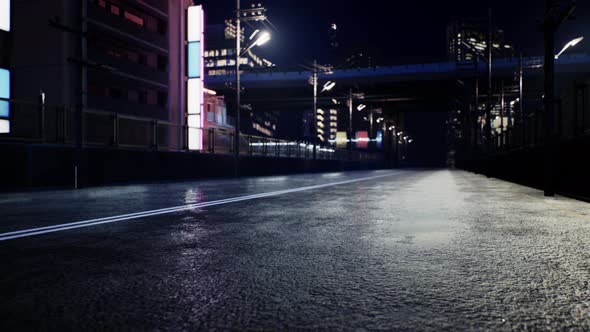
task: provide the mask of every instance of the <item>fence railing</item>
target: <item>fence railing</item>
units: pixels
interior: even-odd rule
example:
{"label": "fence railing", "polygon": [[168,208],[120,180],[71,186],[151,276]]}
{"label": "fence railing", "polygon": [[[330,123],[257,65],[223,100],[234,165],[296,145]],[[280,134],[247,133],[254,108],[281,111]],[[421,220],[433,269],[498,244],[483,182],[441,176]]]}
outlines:
{"label": "fence railing", "polygon": [[[128,148],[173,151],[188,151],[187,138],[189,127],[165,120],[129,115],[122,112],[110,112],[90,109],[82,112],[74,108],[18,102],[4,99],[0,101],[9,104],[9,117],[0,118],[4,123],[8,123],[9,132],[0,133],[0,141],[27,142],[89,146],[96,147]],[[304,141],[287,140],[240,134],[240,156],[263,156],[283,158],[313,158],[314,145]],[[232,127],[213,125],[203,129],[203,150],[199,153],[226,154],[234,154],[234,132]],[[380,153],[342,149],[317,145],[315,158],[327,160],[349,160],[353,161],[370,160],[377,160],[381,158]]]}

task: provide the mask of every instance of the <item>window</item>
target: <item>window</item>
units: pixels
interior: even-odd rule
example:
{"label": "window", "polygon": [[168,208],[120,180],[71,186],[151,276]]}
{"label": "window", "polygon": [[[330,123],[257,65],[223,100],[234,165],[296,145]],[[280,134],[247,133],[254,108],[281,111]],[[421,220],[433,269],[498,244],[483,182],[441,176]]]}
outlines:
{"label": "window", "polygon": [[142,65],[146,65],[147,63],[147,55],[143,53],[139,53],[138,55],[138,59],[137,63]]}
{"label": "window", "polygon": [[118,6],[111,4],[110,6],[110,10],[112,14],[119,16],[120,14],[120,8]]}
{"label": "window", "polygon": [[162,55],[158,55],[157,61],[157,65],[158,69],[162,71],[166,71],[167,69],[168,64],[168,60],[166,56]]}
{"label": "window", "polygon": [[147,91],[143,90],[139,90],[138,92],[139,98],[139,103],[143,104],[147,104]]}
{"label": "window", "polygon": [[147,60],[147,64],[149,67],[156,68],[157,66],[157,55],[153,53],[150,53],[146,55]]}
{"label": "window", "polygon": [[149,31],[154,32],[158,32],[158,20],[154,17],[150,15],[146,15],[145,17],[144,15],[145,24],[145,26]]}
{"label": "window", "polygon": [[147,90],[147,104],[150,105],[157,105],[158,100],[158,94],[157,92],[153,90],[149,90],[148,92]]}
{"label": "window", "polygon": [[106,8],[106,1],[104,0],[98,0],[98,5],[103,8]]}
{"label": "window", "polygon": [[116,99],[121,99],[123,95],[123,91],[121,89],[117,88],[109,88],[108,90],[108,94],[111,98]]}
{"label": "window", "polygon": [[167,102],[168,94],[165,92],[158,92],[157,99],[157,104],[160,106],[165,107],[167,106]]}
{"label": "window", "polygon": [[128,93],[128,100],[131,102],[138,102],[139,98],[139,94],[138,91],[134,90],[129,90]]}
{"label": "window", "polygon": [[124,14],[124,18],[131,22],[143,27],[144,26],[144,22],[143,18],[142,18],[137,15],[131,13],[127,11],[125,11]]}
{"label": "window", "polygon": [[157,31],[158,33],[165,34],[167,31],[167,24],[166,22],[162,20],[158,20]]}
{"label": "window", "polygon": [[133,51],[128,51],[127,56],[128,60],[132,62],[138,63],[139,61],[139,54]]}

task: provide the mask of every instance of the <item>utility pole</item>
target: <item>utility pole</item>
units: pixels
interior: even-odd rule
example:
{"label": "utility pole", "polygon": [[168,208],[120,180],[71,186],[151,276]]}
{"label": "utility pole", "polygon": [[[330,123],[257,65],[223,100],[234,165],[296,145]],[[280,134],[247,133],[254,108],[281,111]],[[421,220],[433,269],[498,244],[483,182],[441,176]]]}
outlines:
{"label": "utility pole", "polygon": [[236,85],[236,117],[234,139],[234,174],[237,178],[240,174],[239,170],[240,156],[240,143],[241,105],[240,96],[241,92],[240,81],[240,70],[241,44],[241,28],[240,23],[241,17],[240,4],[240,0],[236,0],[236,53],[235,51],[236,59],[235,65]]}
{"label": "utility pole", "polygon": [[314,127],[313,125],[314,130],[313,137],[313,160],[317,160],[318,131],[318,127],[317,120],[318,122],[317,111],[317,106],[318,72],[317,62],[315,59],[314,61],[312,78],[313,88],[313,121]]}
{"label": "utility pole", "polygon": [[545,0],[545,14],[542,26],[544,34],[544,41],[545,45],[544,56],[544,73],[545,77],[544,86],[544,130],[545,134],[544,143],[545,148],[544,155],[544,195],[550,197],[555,195],[556,187],[556,161],[559,157],[559,134],[555,124],[556,118],[554,108],[555,101],[554,92],[554,74],[555,46],[554,36],[555,32],[564,20],[568,18],[575,8],[574,1],[569,0],[565,6],[563,0]]}
{"label": "utility pole", "polygon": [[489,8],[488,15],[488,37],[487,44],[488,84],[488,95],[486,109],[486,121],[484,130],[487,143],[488,153],[492,152],[491,151],[492,136],[491,115],[491,110],[493,98],[492,77],[492,49],[493,37],[492,14],[492,10],[493,9]]}
{"label": "utility pole", "polygon": [[80,48],[81,52],[80,73],[80,105],[77,112],[76,151],[76,159],[74,167],[74,189],[78,189],[80,186],[79,176],[80,177],[83,154],[84,114],[87,107],[87,70],[86,65],[88,60],[87,51],[87,11],[88,1],[81,1],[81,23],[80,27],[81,31]]}
{"label": "utility pole", "polygon": [[501,84],[501,91],[500,104],[501,102],[500,109],[500,146],[502,147],[504,144],[504,133],[505,135],[504,126],[504,115],[505,111],[504,106],[504,82],[502,79]]}
{"label": "utility pole", "polygon": [[519,63],[519,114],[520,112],[519,118],[521,129],[521,145],[524,146],[525,142],[525,138],[524,115],[524,103],[523,80],[523,60],[522,53],[520,54]]}
{"label": "utility pole", "polygon": [[476,115],[474,123],[472,128],[474,131],[474,139],[473,144],[476,148],[477,147],[478,143],[478,138],[479,140],[477,127],[478,125],[477,120],[481,115],[479,107],[479,58],[476,57],[476,63],[475,67],[476,71],[475,92],[475,113]]}
{"label": "utility pole", "polygon": [[348,102],[349,110],[349,129],[348,127],[349,135],[349,150],[352,150],[352,139],[353,132],[352,125],[353,119],[352,121],[353,111],[353,98],[352,89],[349,89],[349,98]]}

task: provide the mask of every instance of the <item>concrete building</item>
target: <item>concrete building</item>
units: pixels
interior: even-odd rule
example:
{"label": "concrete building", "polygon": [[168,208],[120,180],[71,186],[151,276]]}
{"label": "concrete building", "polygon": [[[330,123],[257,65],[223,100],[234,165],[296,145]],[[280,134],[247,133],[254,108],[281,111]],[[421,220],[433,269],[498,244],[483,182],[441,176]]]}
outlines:
{"label": "concrete building", "polygon": [[[187,101],[186,85],[187,67],[186,52],[187,8],[195,3],[191,0],[94,0],[88,1],[48,0],[13,2],[11,19],[12,23],[11,35],[12,45],[8,55],[3,52],[3,63],[8,58],[11,75],[11,98],[18,103],[37,103],[42,99],[47,106],[60,106],[67,110],[84,109],[85,140],[101,143],[111,140],[116,145],[119,138],[133,144],[145,139],[145,132],[151,130],[152,122],[158,127],[166,126],[165,134],[158,138],[165,147],[180,149],[188,144],[180,128],[186,125]],[[15,112],[13,116],[15,130],[25,132],[29,115]],[[114,139],[106,133],[118,131]],[[112,114],[126,118],[112,120]],[[5,43],[5,36],[0,36],[0,42]]]}
{"label": "concrete building", "polygon": [[329,144],[329,141],[335,140],[338,129],[338,111],[335,109],[318,109],[316,118],[317,124],[317,136],[321,144]]}

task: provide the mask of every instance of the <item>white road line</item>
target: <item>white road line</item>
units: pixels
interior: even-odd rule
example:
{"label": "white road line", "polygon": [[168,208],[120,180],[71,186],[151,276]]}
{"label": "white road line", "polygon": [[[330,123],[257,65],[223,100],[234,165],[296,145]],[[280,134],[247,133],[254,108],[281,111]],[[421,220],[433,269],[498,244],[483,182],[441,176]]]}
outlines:
{"label": "white road line", "polygon": [[93,219],[82,221],[52,225],[43,227],[0,233],[0,241],[4,241],[14,239],[55,232],[104,224],[165,214],[206,207],[232,203],[298,192],[317,189],[375,179],[391,176],[399,173],[395,172],[382,175],[355,179],[318,185],[302,187],[265,193],[255,194],[207,202],[184,205],[166,208],[133,213]]}

